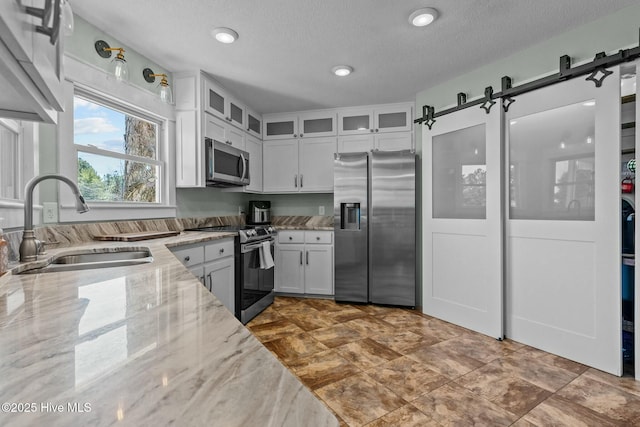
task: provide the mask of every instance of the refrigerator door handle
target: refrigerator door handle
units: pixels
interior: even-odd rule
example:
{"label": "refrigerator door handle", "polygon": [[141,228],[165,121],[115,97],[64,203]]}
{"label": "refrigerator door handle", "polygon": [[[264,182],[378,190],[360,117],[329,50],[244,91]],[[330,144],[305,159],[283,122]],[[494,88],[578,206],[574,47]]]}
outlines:
{"label": "refrigerator door handle", "polygon": [[300,265],[303,265],[303,253],[304,252],[300,251]]}
{"label": "refrigerator door handle", "polygon": [[309,265],[309,251],[306,251],[306,264]]}
{"label": "refrigerator door handle", "polygon": [[296,189],[298,186],[297,174],[295,175],[294,176],[294,183]]}

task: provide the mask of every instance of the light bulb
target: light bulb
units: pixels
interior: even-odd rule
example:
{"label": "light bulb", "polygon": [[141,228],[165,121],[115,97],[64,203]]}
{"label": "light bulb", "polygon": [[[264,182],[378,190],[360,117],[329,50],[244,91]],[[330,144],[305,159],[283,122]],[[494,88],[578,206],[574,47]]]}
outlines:
{"label": "light bulb", "polygon": [[112,60],[111,65],[111,70],[112,74],[117,81],[129,81],[129,74],[127,62],[124,58],[119,58],[120,54]]}
{"label": "light bulb", "polygon": [[159,96],[162,101],[167,104],[173,104],[173,96],[171,88],[168,84],[166,85],[160,84]]}

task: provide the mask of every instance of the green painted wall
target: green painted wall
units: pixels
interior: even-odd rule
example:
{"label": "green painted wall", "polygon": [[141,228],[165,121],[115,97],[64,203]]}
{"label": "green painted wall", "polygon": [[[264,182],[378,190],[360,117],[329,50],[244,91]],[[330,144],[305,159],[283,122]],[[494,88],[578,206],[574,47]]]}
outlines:
{"label": "green painted wall", "polygon": [[245,211],[250,200],[271,200],[272,215],[299,215],[308,216],[319,215],[319,206],[325,206],[325,215],[332,215],[333,205],[333,194],[280,194],[276,195],[260,194],[250,194],[226,192],[213,188],[203,189],[177,189],[177,195],[178,217],[192,217],[237,215],[239,206]]}
{"label": "green painted wall", "polygon": [[[157,74],[164,73],[168,75],[169,81],[171,85],[171,74],[166,69],[125,45],[109,34],[94,26],[75,14],[74,19],[75,28],[72,36],[65,39],[65,53],[74,57],[85,63],[95,66],[107,72],[110,63],[115,56],[115,51],[110,58],[103,58],[99,56],[95,49],[94,45],[96,41],[101,40],[106,41],[111,48],[120,47],[125,49],[124,56],[127,62],[130,76],[129,83],[151,92],[155,93],[159,80],[157,80],[153,83],[149,83],[144,80],[142,73],[143,68],[149,68]],[[115,32],[117,33],[117,27],[114,27]],[[148,47],[152,49],[152,43]]]}
{"label": "green painted wall", "polygon": [[[456,105],[456,93],[465,92],[469,100],[483,96],[485,87],[490,85],[498,92],[501,87],[501,77],[507,75],[513,79],[513,85],[517,86],[529,80],[558,72],[559,57],[566,54],[572,58],[574,65],[592,60],[595,54],[602,51],[612,53],[625,48],[638,46],[640,19],[640,3],[621,10],[542,42],[500,60],[467,72],[440,85],[426,88],[416,94],[416,113],[421,114],[423,105],[430,105],[435,107],[437,111]],[[421,152],[422,128],[416,128],[416,149]]]}

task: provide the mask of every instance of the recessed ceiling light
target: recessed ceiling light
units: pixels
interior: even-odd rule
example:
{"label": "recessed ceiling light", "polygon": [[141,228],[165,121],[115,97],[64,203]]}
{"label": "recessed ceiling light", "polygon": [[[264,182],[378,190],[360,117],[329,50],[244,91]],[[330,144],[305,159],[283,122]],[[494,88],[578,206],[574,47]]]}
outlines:
{"label": "recessed ceiling light", "polygon": [[221,27],[212,29],[211,33],[219,42],[227,44],[232,43],[239,37],[238,33],[233,30],[229,28]]}
{"label": "recessed ceiling light", "polygon": [[437,19],[439,13],[435,9],[431,8],[424,8],[415,11],[411,14],[409,18],[409,22],[413,25],[417,27],[427,26]]}
{"label": "recessed ceiling light", "polygon": [[343,77],[350,75],[353,71],[353,68],[349,66],[345,65],[339,65],[332,68],[332,71],[336,76]]}
{"label": "recessed ceiling light", "polygon": [[587,101],[583,103],[583,106],[595,106],[596,102],[592,100],[588,101]]}

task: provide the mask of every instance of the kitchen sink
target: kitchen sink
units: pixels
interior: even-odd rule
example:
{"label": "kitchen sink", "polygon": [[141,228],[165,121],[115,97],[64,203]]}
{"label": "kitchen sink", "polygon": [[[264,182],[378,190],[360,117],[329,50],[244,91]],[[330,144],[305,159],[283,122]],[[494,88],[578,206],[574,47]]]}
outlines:
{"label": "kitchen sink", "polygon": [[50,263],[45,265],[26,269],[16,274],[33,274],[51,272],[69,271],[93,269],[134,265],[152,262],[153,260],[152,254],[148,248],[132,247],[124,247],[120,248],[104,248],[70,252],[57,255],[52,259]]}

